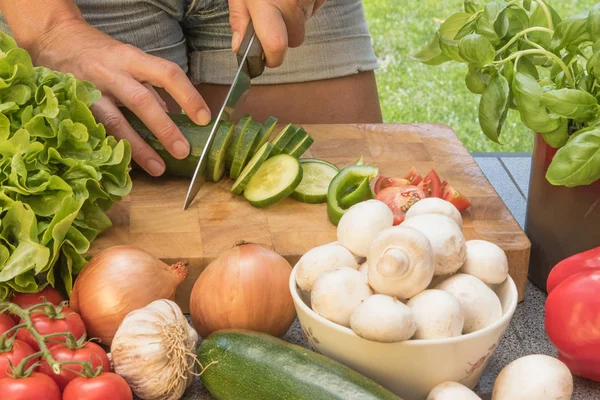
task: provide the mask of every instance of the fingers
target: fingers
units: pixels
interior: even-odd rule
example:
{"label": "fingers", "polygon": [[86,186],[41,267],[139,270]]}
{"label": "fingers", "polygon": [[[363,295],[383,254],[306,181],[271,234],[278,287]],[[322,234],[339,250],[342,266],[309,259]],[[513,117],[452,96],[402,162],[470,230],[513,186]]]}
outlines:
{"label": "fingers", "polygon": [[156,87],[164,88],[194,122],[200,125],[207,125],[210,121],[211,117],[210,110],[203,98],[188,78],[184,71],[175,63],[153,56],[141,52],[129,60],[127,69],[136,80],[143,81],[148,83]]}
{"label": "fingers", "polygon": [[229,18],[232,31],[232,51],[237,52],[247,29],[250,20],[250,16],[244,0],[229,0]]}
{"label": "fingers", "polygon": [[147,83],[143,83],[143,84],[151,93],[155,98],[157,101],[161,106],[165,112],[168,112],[168,108],[166,103],[154,88],[153,86]]}
{"label": "fingers", "polygon": [[143,85],[134,79],[122,74],[115,76],[115,84],[112,89],[113,95],[121,101],[123,105],[135,113],[146,126],[150,129],[160,142],[164,145],[166,150],[175,158],[182,159],[188,156],[190,149],[190,145],[174,123],[163,110],[161,106],[152,93]]}
{"label": "fingers", "polygon": [[312,15],[315,15],[319,9],[323,6],[326,1],[327,0],[316,0],[314,3],[313,9],[312,11]]}
{"label": "fingers", "polygon": [[103,96],[90,107],[99,122],[103,123],[108,133],[119,139],[124,139],[130,142],[132,149],[132,156],[134,161],[142,168],[151,175],[155,176],[159,176],[163,174],[165,170],[165,166],[164,162],[158,155],[139,135],[130,125],[113,101],[107,97]]}
{"label": "fingers", "polygon": [[249,12],[251,16],[256,34],[259,38],[265,54],[265,65],[270,68],[274,68],[280,66],[283,62],[288,46],[288,29],[281,10],[272,4],[267,5],[261,4],[250,3]]}

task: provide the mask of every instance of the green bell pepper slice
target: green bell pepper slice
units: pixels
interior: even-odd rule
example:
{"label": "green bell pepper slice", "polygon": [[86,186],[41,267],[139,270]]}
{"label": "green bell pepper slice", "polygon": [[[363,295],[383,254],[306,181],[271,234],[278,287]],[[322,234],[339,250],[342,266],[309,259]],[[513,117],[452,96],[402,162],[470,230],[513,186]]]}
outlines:
{"label": "green bell pepper slice", "polygon": [[374,198],[373,190],[370,187],[370,181],[378,175],[379,170],[377,167],[368,165],[352,165],[342,169],[333,179],[329,185],[327,197],[327,206],[328,216],[331,222],[337,226],[341,218],[348,209],[355,204]]}

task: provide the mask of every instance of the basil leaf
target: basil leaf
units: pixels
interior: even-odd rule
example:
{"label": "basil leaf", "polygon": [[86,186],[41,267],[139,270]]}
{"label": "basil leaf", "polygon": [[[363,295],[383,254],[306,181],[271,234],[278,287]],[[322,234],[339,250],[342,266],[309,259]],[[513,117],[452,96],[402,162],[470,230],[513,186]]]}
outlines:
{"label": "basil leaf", "polygon": [[586,23],[586,28],[591,40],[595,42],[600,40],[600,3],[595,4],[589,12],[589,14]]}
{"label": "basil leaf", "polygon": [[553,113],[562,117],[572,119],[578,122],[586,122],[591,120],[598,114],[599,108],[598,103],[595,97],[589,93],[580,90],[564,88],[543,93],[541,96],[541,103]]}
{"label": "basil leaf", "polygon": [[508,110],[509,84],[505,77],[497,73],[491,78],[490,82],[483,92],[480,100],[479,109],[479,120],[481,128],[488,138],[499,144],[499,136],[501,132],[503,124],[506,118]]}
{"label": "basil leaf", "polygon": [[560,126],[555,130],[550,132],[542,133],[541,134],[544,141],[554,148],[559,148],[565,145],[569,137],[568,133],[568,129],[569,123],[567,119],[563,118],[561,121]]}
{"label": "basil leaf", "polygon": [[427,65],[439,65],[452,60],[451,58],[442,53],[438,34],[436,33],[428,44],[422,49],[417,53],[412,55],[411,58],[415,59],[415,60]]}
{"label": "basil leaf", "polygon": [[481,66],[493,62],[495,55],[495,50],[491,43],[481,35],[477,34],[470,34],[460,40],[458,46],[460,55],[465,61]]}
{"label": "basil leaf", "polygon": [[473,65],[469,65],[469,70],[465,77],[465,83],[468,89],[473,93],[477,94],[481,94],[487,86],[489,82],[490,78],[489,74],[483,73],[485,72]]}
{"label": "basil leaf", "polygon": [[551,50],[556,52],[566,48],[564,47],[575,45],[582,43],[586,40],[589,40],[589,35],[586,35],[587,29],[588,12],[584,12],[562,21],[556,28],[551,43]]}
{"label": "basil leaf", "polygon": [[571,187],[582,185],[589,185],[600,179],[600,128],[596,128],[573,136],[564,147],[560,148],[554,156],[546,174],[547,180],[554,185],[560,185]]}
{"label": "basil leaf", "polygon": [[537,68],[535,64],[527,57],[521,57],[517,65],[517,72],[520,72],[529,75],[538,81],[539,77],[539,73]]}
{"label": "basil leaf", "polygon": [[505,10],[504,14],[508,24],[507,29],[506,35],[511,37],[516,35],[516,34],[529,27],[529,16],[525,10],[519,6],[511,5]]}
{"label": "basil leaf", "polygon": [[464,59],[460,56],[458,46],[458,40],[455,40],[456,35],[471,18],[471,14],[465,13],[456,13],[452,15],[442,23],[438,31],[440,48],[441,48],[443,54],[452,59],[459,62],[464,62]]}
{"label": "basil leaf", "polygon": [[531,129],[541,133],[554,131],[559,127],[561,122],[559,118],[550,116],[541,102],[541,98],[543,91],[538,82],[530,76],[517,71],[513,81],[512,90],[523,123]]}
{"label": "basil leaf", "polygon": [[464,9],[466,13],[469,13],[474,14],[483,9],[483,7],[479,5],[477,1],[471,0],[464,0]]}
{"label": "basil leaf", "polygon": [[523,0],[523,8],[528,11],[532,9],[531,8],[532,0]]}
{"label": "basil leaf", "polygon": [[497,20],[501,13],[502,13],[508,4],[503,1],[493,1],[486,4],[482,15],[477,24],[476,32],[482,35],[495,46],[501,43],[501,38],[496,31],[495,26]]}
{"label": "basil leaf", "polygon": [[[529,27],[541,27],[550,28],[545,11],[535,3],[531,6],[536,6],[529,18]],[[529,33],[528,36],[530,40],[542,46],[547,49],[549,49],[552,38],[552,34],[548,32],[533,31]],[[561,21],[560,17],[550,5],[546,4],[546,7],[550,10],[553,27],[556,27]]]}

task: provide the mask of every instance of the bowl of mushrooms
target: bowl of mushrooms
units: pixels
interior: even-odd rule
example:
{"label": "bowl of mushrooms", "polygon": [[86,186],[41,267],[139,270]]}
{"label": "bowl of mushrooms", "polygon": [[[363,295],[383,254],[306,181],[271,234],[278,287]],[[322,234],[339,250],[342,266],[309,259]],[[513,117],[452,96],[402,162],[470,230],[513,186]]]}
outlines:
{"label": "bowl of mushrooms", "polygon": [[290,279],[290,289],[302,329],[313,350],[347,365],[391,390],[406,400],[426,400],[434,387],[446,381],[458,382],[471,389],[476,385],[502,337],[514,313],[518,300],[516,285],[508,273],[508,262],[505,252],[496,244],[483,240],[466,240],[463,235],[461,214],[451,203],[435,198],[425,198],[412,206],[401,224],[393,226],[393,215],[385,204],[376,200],[369,200],[355,205],[345,212],[337,227],[338,241],[313,248],[303,255],[294,267]]}

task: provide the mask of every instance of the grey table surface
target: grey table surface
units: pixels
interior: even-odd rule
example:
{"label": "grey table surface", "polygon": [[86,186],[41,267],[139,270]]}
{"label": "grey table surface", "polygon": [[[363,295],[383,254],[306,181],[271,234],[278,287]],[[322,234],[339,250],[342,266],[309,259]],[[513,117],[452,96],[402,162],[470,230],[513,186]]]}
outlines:
{"label": "grey table surface", "polygon": [[[544,330],[544,312],[545,294],[528,282],[524,303],[520,303],[499,347],[490,361],[475,391],[483,400],[490,399],[494,380],[502,368],[515,359],[530,354],[544,354],[556,356],[556,350],[549,341]],[[530,166],[531,159],[529,154],[502,153],[504,154],[479,153],[473,155],[482,170],[503,200],[517,221],[524,227]],[[593,400],[600,399],[600,383],[593,382],[588,380],[575,378],[575,388],[572,400]],[[181,400],[205,400],[214,399],[197,379],[183,396]],[[293,343],[308,346],[296,320],[284,338]]]}

